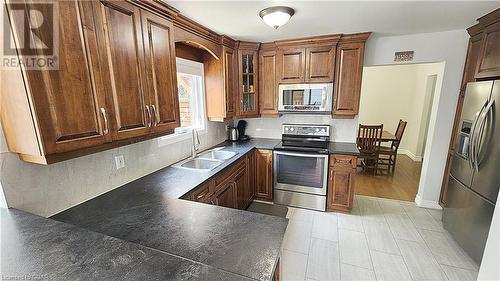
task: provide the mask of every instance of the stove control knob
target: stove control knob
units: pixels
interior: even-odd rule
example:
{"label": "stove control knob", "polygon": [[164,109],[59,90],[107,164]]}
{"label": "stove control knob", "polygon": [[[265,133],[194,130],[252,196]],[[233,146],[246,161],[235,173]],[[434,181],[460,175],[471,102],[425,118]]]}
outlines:
{"label": "stove control knob", "polygon": [[321,132],[326,132],[326,129],[322,129]]}
{"label": "stove control knob", "polygon": [[314,131],[319,132],[320,131],[319,128],[315,128],[317,129]]}
{"label": "stove control knob", "polygon": [[293,126],[291,129],[290,127],[290,131],[294,131],[294,130]]}
{"label": "stove control knob", "polygon": [[285,127],[285,131],[288,131],[290,129],[287,127]]}

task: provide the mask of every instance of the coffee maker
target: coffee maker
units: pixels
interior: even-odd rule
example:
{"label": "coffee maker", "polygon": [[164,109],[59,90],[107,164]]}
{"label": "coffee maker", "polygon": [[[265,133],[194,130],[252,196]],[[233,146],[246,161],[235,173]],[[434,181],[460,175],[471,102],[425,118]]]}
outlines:
{"label": "coffee maker", "polygon": [[250,140],[250,137],[247,135],[245,135],[245,131],[247,126],[247,122],[244,120],[239,120],[237,125],[236,127],[238,131],[239,139],[239,141],[246,141]]}

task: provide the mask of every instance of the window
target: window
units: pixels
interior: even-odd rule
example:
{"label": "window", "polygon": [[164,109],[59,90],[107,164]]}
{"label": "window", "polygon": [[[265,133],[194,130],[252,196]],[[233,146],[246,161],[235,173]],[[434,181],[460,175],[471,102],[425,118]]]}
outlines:
{"label": "window", "polygon": [[183,59],[177,57],[177,76],[179,100],[179,104],[181,128],[195,128],[198,130],[204,130],[205,126],[204,90],[204,77],[203,64],[196,62]]}
{"label": "window", "polygon": [[179,58],[176,59],[177,72],[178,94],[179,102],[180,120],[181,126],[175,130],[175,134],[162,137],[159,140],[159,145],[162,146],[179,141],[190,138],[191,136],[190,132],[191,128],[195,128],[200,134],[206,133],[206,119],[204,97],[205,99],[204,76],[204,71],[203,64],[197,62]]}

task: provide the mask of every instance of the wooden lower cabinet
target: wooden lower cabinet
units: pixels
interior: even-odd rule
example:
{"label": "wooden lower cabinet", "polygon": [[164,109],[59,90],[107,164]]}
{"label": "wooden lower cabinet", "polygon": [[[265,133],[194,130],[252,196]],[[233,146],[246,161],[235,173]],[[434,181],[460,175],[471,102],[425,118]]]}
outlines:
{"label": "wooden lower cabinet", "polygon": [[231,208],[236,208],[237,206],[236,193],[236,186],[234,182],[232,181],[227,181],[229,182],[225,182],[222,186],[218,187],[219,188],[216,192],[214,196],[214,201],[215,205],[220,206]]}
{"label": "wooden lower cabinet", "polygon": [[244,177],[243,179],[238,173],[235,177],[235,180],[237,184],[237,191],[238,209],[245,209],[248,207],[255,197],[255,185],[256,181],[255,178],[256,172],[255,174],[256,169],[255,152],[253,151],[248,154],[245,160],[246,162]]}
{"label": "wooden lower cabinet", "polygon": [[246,209],[253,200],[255,196],[255,155],[253,150],[244,157],[222,171],[212,179],[202,184],[188,195],[181,197],[184,199],[204,203],[212,204],[231,208]]}
{"label": "wooden lower cabinet", "polygon": [[333,211],[348,212],[352,209],[354,192],[354,184],[356,172],[357,158],[356,156],[346,155],[339,155],[335,154],[330,157],[329,180],[327,194],[327,211]]}
{"label": "wooden lower cabinet", "polygon": [[258,149],[256,152],[256,198],[261,200],[272,201],[273,199],[273,155],[272,150],[262,150]]}
{"label": "wooden lower cabinet", "polygon": [[[234,182],[236,191],[237,198],[237,202],[236,207],[239,209],[246,209],[250,202],[251,192],[250,187],[248,183],[248,173],[247,166],[244,167],[244,168],[237,171],[232,178]],[[244,160],[247,161],[247,159]]]}
{"label": "wooden lower cabinet", "polygon": [[281,270],[281,266],[279,258],[277,264],[277,265],[275,269],[272,281],[278,281],[280,280]]}

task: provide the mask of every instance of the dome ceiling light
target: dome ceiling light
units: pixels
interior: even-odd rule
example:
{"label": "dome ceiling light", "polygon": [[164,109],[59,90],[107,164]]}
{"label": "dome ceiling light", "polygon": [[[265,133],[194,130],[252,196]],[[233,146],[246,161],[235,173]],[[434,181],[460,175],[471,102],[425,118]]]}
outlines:
{"label": "dome ceiling light", "polygon": [[293,16],[295,12],[292,8],[284,6],[276,6],[272,7],[269,7],[259,12],[259,15],[263,20],[266,24],[274,28],[274,29],[278,29],[281,26],[287,23],[292,16]]}

